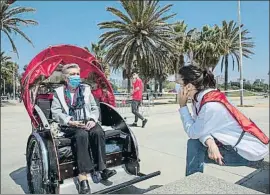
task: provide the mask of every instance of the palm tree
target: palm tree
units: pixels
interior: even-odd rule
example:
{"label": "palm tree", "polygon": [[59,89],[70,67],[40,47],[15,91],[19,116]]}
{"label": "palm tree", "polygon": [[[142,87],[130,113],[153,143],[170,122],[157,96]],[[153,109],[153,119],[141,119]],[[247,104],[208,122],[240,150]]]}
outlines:
{"label": "palm tree", "polygon": [[11,57],[7,56],[6,56],[4,52],[1,52],[0,58],[1,64],[1,78],[5,80],[5,85],[7,85],[9,89],[10,87],[11,89],[12,84],[14,81],[13,76],[17,77],[18,73],[18,65],[15,63],[11,61]]}
{"label": "palm tree", "polygon": [[11,75],[12,75],[13,66],[13,62],[11,61],[11,57],[4,54],[6,53],[2,52],[1,52],[0,56],[1,68],[1,76],[6,77],[4,78],[8,79],[7,77]]}
{"label": "palm tree", "polygon": [[8,38],[12,46],[13,51],[17,54],[18,58],[19,57],[17,49],[13,40],[11,36],[14,32],[14,34],[18,34],[20,35],[31,44],[33,45],[31,40],[27,37],[25,33],[20,30],[20,25],[27,25],[25,26],[31,25],[35,25],[39,24],[36,21],[27,19],[23,19],[17,15],[29,12],[34,12],[35,10],[36,9],[25,7],[12,7],[10,3],[6,0],[2,1],[2,0],[0,2],[0,19],[1,17],[0,29]]}
{"label": "palm tree", "polygon": [[0,55],[0,59],[1,65],[2,67],[2,64],[6,63],[6,62],[11,60],[11,57],[10,56],[6,56],[5,53],[6,52],[1,52]]}
{"label": "palm tree", "polygon": [[177,75],[180,68],[185,65],[184,56],[184,46],[186,39],[186,34],[187,24],[184,23],[184,21],[178,21],[180,22],[176,22],[172,27],[172,31],[176,34],[171,38],[177,43],[178,43],[178,47],[177,49],[171,58],[173,63],[173,67],[175,75],[175,79],[177,79]]}
{"label": "palm tree", "polygon": [[[108,62],[107,64],[104,60],[104,58],[107,53],[107,52],[104,47],[104,46],[99,44],[93,43],[91,43],[91,51],[94,53],[96,58],[102,66],[101,65],[102,70],[104,73],[107,79],[110,77],[110,67]],[[88,47],[87,50],[89,51]]]}
{"label": "palm tree", "polygon": [[[239,70],[239,61],[240,57],[239,50],[240,45],[239,42],[239,29],[236,23],[233,20],[229,22],[224,21],[223,20],[221,29],[222,41],[222,45],[221,43],[222,51],[221,71],[221,73],[224,67],[225,69],[225,90],[229,89],[228,88],[228,62],[230,56],[233,62],[233,69],[234,71],[235,61],[236,60],[238,67],[238,72]],[[253,42],[251,41],[252,39],[253,38],[248,36],[249,33],[247,29],[245,29],[241,31],[242,47],[242,53],[244,57],[249,58],[251,54],[255,54],[250,50],[255,46]]]}
{"label": "palm tree", "polygon": [[96,58],[100,61],[102,61],[106,53],[106,51],[103,46],[99,44],[91,43],[91,50],[95,55]]}
{"label": "palm tree", "polygon": [[[95,58],[97,59],[99,63],[95,65],[103,72],[104,72],[105,75],[108,80],[110,76],[110,68],[109,64],[104,62],[104,57],[106,53],[105,49],[99,44],[91,43],[91,52],[94,53]],[[90,52],[90,49],[87,47],[83,47],[89,52]]]}
{"label": "palm tree", "polygon": [[177,43],[176,46],[177,48],[175,52],[171,58],[173,62],[173,67],[175,75],[175,79],[176,79],[179,69],[185,65],[185,55],[189,56],[189,55],[192,50],[194,43],[194,38],[196,38],[197,32],[195,28],[188,31],[187,30],[188,25],[183,22],[185,21],[177,21],[172,27],[172,31],[173,31],[175,35],[173,35],[172,39]]}
{"label": "palm tree", "polygon": [[[158,4],[160,2],[155,0],[151,1],[137,1],[121,0],[121,4],[126,13],[124,13],[117,9],[112,7],[108,7],[107,10],[119,18],[115,20],[108,22],[99,23],[100,29],[109,29],[111,30],[101,35],[100,45],[101,44],[108,48],[108,52],[104,60],[109,63],[113,64],[114,68],[124,67],[126,74],[130,78],[131,70],[134,68],[142,69],[146,72],[155,69],[160,73],[166,63],[162,62],[164,58],[163,53],[160,49],[162,47],[169,52],[173,52],[175,48],[174,41],[169,40],[173,33],[170,28],[170,25],[165,22],[169,19],[176,15],[174,14],[162,16],[169,11],[172,5],[168,5],[162,8],[160,8]],[[128,78],[128,91],[130,91],[130,81]]]}
{"label": "palm tree", "polygon": [[23,70],[26,71],[28,64],[26,64],[25,66],[24,64]]}
{"label": "palm tree", "polygon": [[196,38],[193,42],[191,47],[192,53],[192,59],[193,63],[198,65],[203,68],[206,68],[214,70],[214,69],[217,65],[220,59],[221,55],[221,46],[222,42],[221,37],[220,31],[221,32],[220,28],[216,25],[212,27],[208,25],[204,25],[201,31],[197,33]]}

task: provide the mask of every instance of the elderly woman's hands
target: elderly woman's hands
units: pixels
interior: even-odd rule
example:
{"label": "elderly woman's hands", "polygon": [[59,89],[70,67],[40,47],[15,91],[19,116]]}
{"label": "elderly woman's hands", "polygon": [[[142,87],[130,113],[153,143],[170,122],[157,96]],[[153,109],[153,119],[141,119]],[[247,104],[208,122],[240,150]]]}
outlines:
{"label": "elderly woman's hands", "polygon": [[79,121],[70,121],[69,120],[68,125],[71,126],[79,128],[83,128],[88,131],[92,129],[96,124],[96,122],[92,120],[91,120],[86,123],[88,124],[85,124]]}
{"label": "elderly woman's hands", "polygon": [[95,122],[91,120],[89,121],[88,121],[84,128],[89,131],[90,130],[96,125],[96,122]]}
{"label": "elderly woman's hands", "polygon": [[69,126],[78,127],[84,127],[85,125],[79,121],[69,121],[68,124]]}

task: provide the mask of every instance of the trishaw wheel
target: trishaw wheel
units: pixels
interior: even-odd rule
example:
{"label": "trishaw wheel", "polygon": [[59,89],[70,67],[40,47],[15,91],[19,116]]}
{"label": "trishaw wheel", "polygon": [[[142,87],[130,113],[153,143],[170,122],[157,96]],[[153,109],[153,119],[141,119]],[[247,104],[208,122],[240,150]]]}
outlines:
{"label": "trishaw wheel", "polygon": [[31,124],[32,128],[32,133],[35,132],[35,128],[34,128],[33,124]]}
{"label": "trishaw wheel", "polygon": [[131,160],[125,163],[125,167],[127,172],[133,175],[138,175],[136,174],[140,173],[140,165],[138,161],[135,161]]}
{"label": "trishaw wheel", "polygon": [[40,146],[37,139],[33,136],[28,143],[27,152],[26,157],[27,155],[27,179],[28,183],[29,191],[32,194],[46,194],[48,193],[44,184],[44,169],[42,161],[48,159],[42,159],[42,154]]}

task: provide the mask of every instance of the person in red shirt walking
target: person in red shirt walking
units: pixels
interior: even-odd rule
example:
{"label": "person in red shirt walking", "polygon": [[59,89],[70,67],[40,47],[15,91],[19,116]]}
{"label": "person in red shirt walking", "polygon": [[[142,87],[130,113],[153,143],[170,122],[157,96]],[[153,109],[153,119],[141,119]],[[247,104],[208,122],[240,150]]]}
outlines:
{"label": "person in red shirt walking", "polygon": [[141,119],[142,121],[142,128],[144,128],[147,122],[147,118],[146,120],[139,112],[139,106],[141,105],[143,94],[143,83],[141,79],[139,78],[137,70],[132,72],[133,80],[133,87],[131,95],[132,97],[132,104],[131,109],[132,107],[132,112],[135,116],[135,120],[133,124],[130,126],[137,126],[138,119]]}

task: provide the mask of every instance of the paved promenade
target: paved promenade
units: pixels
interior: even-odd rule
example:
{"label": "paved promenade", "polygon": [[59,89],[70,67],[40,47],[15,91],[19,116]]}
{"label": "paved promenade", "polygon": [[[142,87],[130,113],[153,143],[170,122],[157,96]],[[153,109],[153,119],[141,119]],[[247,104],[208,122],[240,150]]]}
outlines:
{"label": "paved promenade", "polygon": [[[156,105],[150,108],[149,113],[149,121],[147,125],[144,129],[140,128],[133,128],[139,142],[142,172],[148,173],[159,170],[161,171],[161,175],[155,178],[144,181],[119,192],[120,193],[143,193],[155,188],[175,181],[185,177],[185,162],[187,137],[183,129],[179,115],[177,111],[178,105]],[[31,124],[23,104],[19,104],[15,106],[12,105],[1,107],[1,193],[11,193],[16,194],[27,193],[26,177],[25,170],[26,163],[25,158],[26,148],[26,144],[28,137],[31,132]],[[205,174],[224,180],[230,183],[239,183],[248,187],[266,192],[269,190],[269,170],[261,172],[253,168],[243,167],[222,167],[214,165],[206,165]],[[269,99],[258,98],[258,99],[248,100],[247,104],[251,104],[256,107],[240,108],[247,116],[253,119],[264,132],[269,136]],[[124,114],[127,118],[128,123],[132,122],[132,115],[128,114]],[[239,101],[234,103],[239,105]]]}

